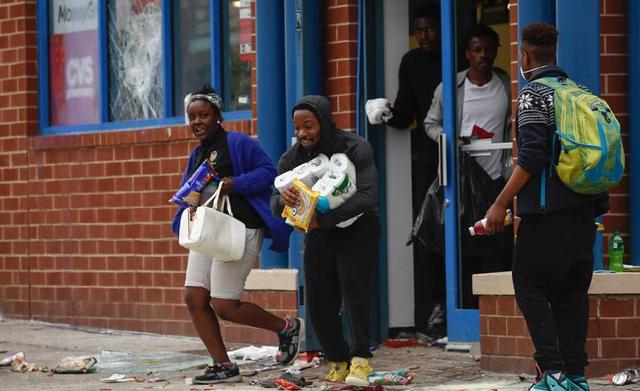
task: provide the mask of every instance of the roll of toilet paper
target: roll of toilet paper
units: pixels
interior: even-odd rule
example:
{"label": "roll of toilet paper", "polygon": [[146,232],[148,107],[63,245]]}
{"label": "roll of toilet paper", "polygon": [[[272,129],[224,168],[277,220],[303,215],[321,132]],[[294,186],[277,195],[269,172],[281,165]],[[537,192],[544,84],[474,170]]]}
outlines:
{"label": "roll of toilet paper", "polygon": [[319,154],[318,156],[308,162],[307,163],[310,170],[314,176],[315,180],[320,179],[325,173],[328,169],[329,165],[329,158],[323,154]]}
{"label": "roll of toilet paper", "polygon": [[292,170],[293,175],[294,179],[297,179],[309,187],[313,186],[315,182],[314,176],[310,168],[308,163],[303,163]]}
{"label": "roll of toilet paper", "polygon": [[333,195],[334,187],[326,183],[323,179],[319,179],[313,187],[312,190],[318,192],[319,194],[318,202],[316,204],[316,208],[320,213],[325,214],[338,207],[346,200],[341,197],[337,197]]}
{"label": "roll of toilet paper", "polygon": [[351,178],[355,178],[355,167],[346,154],[342,153],[337,153],[332,155],[329,163],[329,170],[336,172],[342,172],[348,174]]}
{"label": "roll of toilet paper", "polygon": [[274,181],[274,186],[280,193],[284,193],[286,189],[287,189],[293,185],[293,183],[294,177],[292,171],[288,171],[276,177]]}
{"label": "roll of toilet paper", "polygon": [[333,188],[332,195],[337,196],[344,196],[348,198],[356,192],[356,186],[347,173],[331,171],[328,171],[321,179],[321,181]]}

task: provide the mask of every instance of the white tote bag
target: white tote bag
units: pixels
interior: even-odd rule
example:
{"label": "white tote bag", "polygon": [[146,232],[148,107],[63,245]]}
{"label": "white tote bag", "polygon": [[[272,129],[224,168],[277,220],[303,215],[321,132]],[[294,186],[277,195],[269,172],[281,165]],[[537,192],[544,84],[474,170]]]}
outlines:
{"label": "white tote bag", "polygon": [[[192,220],[190,216],[190,208],[185,209],[181,216],[179,236],[179,244],[185,248],[206,254],[217,260],[224,261],[233,261],[238,260],[244,255],[246,226],[242,222],[234,218],[228,196],[223,196],[221,203],[219,199],[221,186],[216,191],[203,205],[198,207]],[[229,214],[223,213],[226,205]],[[213,205],[209,206],[212,201]]]}

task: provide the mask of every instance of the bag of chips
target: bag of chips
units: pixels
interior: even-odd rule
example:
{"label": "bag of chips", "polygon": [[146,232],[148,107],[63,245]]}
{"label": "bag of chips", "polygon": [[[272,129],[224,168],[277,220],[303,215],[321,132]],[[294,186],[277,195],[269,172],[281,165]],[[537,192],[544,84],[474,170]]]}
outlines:
{"label": "bag of chips", "polygon": [[192,206],[197,206],[200,199],[200,195],[203,188],[216,176],[214,169],[208,160],[205,160],[196,170],[192,175],[171,198],[169,201],[185,207]]}

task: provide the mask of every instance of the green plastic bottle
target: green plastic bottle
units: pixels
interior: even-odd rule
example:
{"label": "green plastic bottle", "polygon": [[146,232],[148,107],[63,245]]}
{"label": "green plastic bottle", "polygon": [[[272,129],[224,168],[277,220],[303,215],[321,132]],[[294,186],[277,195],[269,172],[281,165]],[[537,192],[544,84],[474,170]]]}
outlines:
{"label": "green plastic bottle", "polygon": [[609,269],[613,271],[620,272],[624,270],[623,262],[624,248],[624,244],[623,239],[620,234],[618,230],[614,230],[614,232],[609,242]]}

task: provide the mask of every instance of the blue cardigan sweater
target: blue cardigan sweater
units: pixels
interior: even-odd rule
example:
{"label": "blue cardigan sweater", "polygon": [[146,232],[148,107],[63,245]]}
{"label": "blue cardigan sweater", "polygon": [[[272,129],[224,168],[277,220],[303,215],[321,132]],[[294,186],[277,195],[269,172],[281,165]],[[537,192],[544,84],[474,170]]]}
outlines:
{"label": "blue cardigan sweater", "polygon": [[[281,252],[288,250],[289,238],[292,228],[286,224],[282,218],[277,218],[272,214],[269,203],[272,192],[272,184],[277,173],[276,167],[271,159],[262,148],[259,143],[250,137],[238,132],[227,132],[227,142],[234,171],[232,192],[244,196],[264,221],[268,229],[265,236],[272,239],[270,250]],[[187,167],[183,174],[180,186],[187,181],[187,175],[195,164],[195,147],[190,155]],[[180,225],[180,217],[185,207],[179,207],[172,223],[173,232],[178,236]]]}

